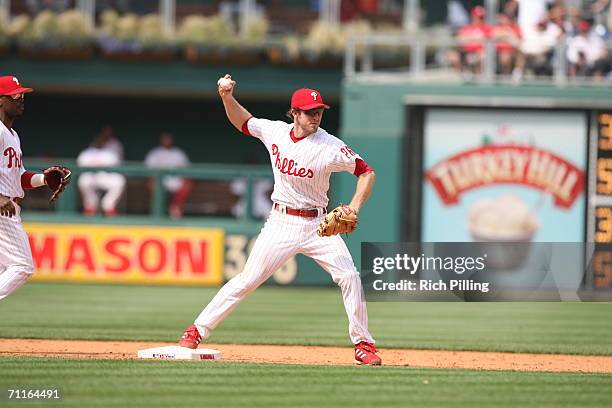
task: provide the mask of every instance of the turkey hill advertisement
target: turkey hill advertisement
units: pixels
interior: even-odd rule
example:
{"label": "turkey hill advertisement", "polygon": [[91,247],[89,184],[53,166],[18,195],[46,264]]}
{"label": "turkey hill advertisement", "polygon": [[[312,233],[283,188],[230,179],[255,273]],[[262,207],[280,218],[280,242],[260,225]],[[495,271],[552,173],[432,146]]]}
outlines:
{"label": "turkey hill advertisement", "polygon": [[425,115],[424,138],[423,241],[463,242],[468,241],[537,241],[541,242],[580,241],[584,240],[585,172],[587,141],[587,121],[585,113],[573,111],[558,112],[515,110],[431,109]]}

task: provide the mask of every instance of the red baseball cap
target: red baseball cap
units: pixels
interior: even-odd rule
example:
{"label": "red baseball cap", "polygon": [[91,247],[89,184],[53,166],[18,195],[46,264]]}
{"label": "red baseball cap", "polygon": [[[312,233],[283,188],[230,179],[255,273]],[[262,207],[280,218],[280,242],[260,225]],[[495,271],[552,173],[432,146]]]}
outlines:
{"label": "red baseball cap", "polygon": [[2,96],[9,95],[13,95],[21,93],[32,92],[34,89],[22,87],[17,78],[13,76],[2,76],[0,79],[0,95]]}
{"label": "red baseball cap", "polygon": [[308,110],[323,107],[328,110],[331,107],[324,103],[321,93],[316,90],[307,88],[303,88],[295,91],[292,96],[291,101],[291,108],[294,108],[304,110]]}
{"label": "red baseball cap", "polygon": [[485,17],[486,13],[486,11],[484,7],[480,6],[474,6],[471,11],[471,15],[475,17],[481,17],[479,18]]}

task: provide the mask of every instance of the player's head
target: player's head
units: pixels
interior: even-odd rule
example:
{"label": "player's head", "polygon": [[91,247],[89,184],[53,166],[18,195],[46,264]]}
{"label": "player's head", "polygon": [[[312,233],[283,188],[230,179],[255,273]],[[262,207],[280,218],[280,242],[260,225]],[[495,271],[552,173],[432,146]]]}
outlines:
{"label": "player's head", "polygon": [[291,108],[287,114],[294,122],[296,126],[299,126],[309,133],[314,133],[320,125],[324,110],[330,108],[330,106],[326,105],[320,92],[316,90],[307,88],[301,88],[294,92],[291,99]]}
{"label": "player's head", "polygon": [[0,76],[0,108],[8,117],[13,118],[20,116],[24,110],[24,97],[25,93],[32,92],[31,88],[22,87],[17,78],[13,76]]}

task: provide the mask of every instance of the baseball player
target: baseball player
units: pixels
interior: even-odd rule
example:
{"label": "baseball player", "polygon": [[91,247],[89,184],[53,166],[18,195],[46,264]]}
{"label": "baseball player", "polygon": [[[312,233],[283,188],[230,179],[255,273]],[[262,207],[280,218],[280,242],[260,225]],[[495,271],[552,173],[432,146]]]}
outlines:
{"label": "baseball player", "polygon": [[249,294],[265,281],[290,258],[299,253],[311,257],[325,269],[340,287],[349,323],[349,335],[355,347],[355,360],[357,364],[380,365],[381,361],[368,328],[367,311],[359,274],[348,250],[340,235],[323,237],[316,233],[325,217],[328,200],[327,194],[331,173],[345,171],[352,173],[357,177],[356,191],[348,207],[352,211],[357,212],[369,197],[375,181],[375,173],[358,155],[340,140],[319,127],[325,109],[330,107],[324,103],[321,93],[313,89],[300,89],[294,92],[291,99],[291,108],[287,114],[292,123],[255,118],[233,97],[236,82],[228,75],[219,80],[218,90],[228,118],[232,125],[247,135],[263,142],[269,153],[273,170],[275,183],[272,195],[273,206],[267,220],[256,241],[242,272],[226,283],[195,320],[194,324],[188,327],[179,342],[180,347],[197,348],[201,340],[207,338],[215,327]]}
{"label": "baseball player", "polygon": [[0,159],[0,300],[5,298],[21,286],[35,272],[28,237],[23,228],[20,216],[21,209],[20,203],[24,195],[24,189],[31,189],[47,185],[54,191],[52,202],[61,193],[70,180],[70,171],[62,167],[53,167],[46,169],[44,173],[37,173],[26,171],[23,165],[23,160],[19,136],[13,128],[14,121],[24,113],[24,94],[33,90],[21,86],[17,78],[13,76],[1,76],[0,81],[0,141],[2,152]]}

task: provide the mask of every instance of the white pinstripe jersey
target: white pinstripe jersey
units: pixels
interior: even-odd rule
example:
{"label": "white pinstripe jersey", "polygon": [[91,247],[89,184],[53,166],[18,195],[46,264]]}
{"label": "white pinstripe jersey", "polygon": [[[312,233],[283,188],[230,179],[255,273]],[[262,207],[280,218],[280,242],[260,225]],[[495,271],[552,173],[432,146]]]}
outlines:
{"label": "white pinstripe jersey", "polygon": [[24,197],[24,192],[21,183],[21,176],[25,171],[23,164],[22,154],[19,136],[15,130],[9,130],[0,120],[0,146],[2,153],[0,160],[0,194],[9,197]]}
{"label": "white pinstripe jersey", "polygon": [[327,194],[331,173],[344,171],[354,173],[356,165],[356,159],[362,159],[359,155],[353,152],[344,142],[320,128],[313,134],[296,141],[290,135],[294,125],[280,121],[272,121],[264,119],[250,118],[247,124],[249,133],[263,142],[269,152],[275,180],[274,189],[271,197],[273,201],[295,209],[322,208],[327,207],[329,201]]}

